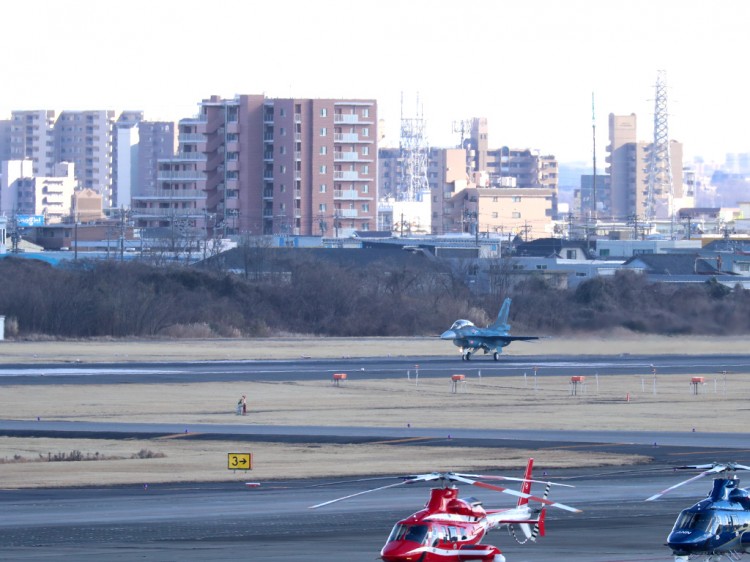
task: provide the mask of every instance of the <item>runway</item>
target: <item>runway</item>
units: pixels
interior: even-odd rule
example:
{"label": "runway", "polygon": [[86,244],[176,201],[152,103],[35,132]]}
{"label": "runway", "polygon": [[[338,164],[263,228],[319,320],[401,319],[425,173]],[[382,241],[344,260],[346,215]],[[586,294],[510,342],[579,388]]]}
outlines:
{"label": "runway", "polygon": [[455,373],[465,373],[467,377],[483,376],[533,377],[585,375],[591,377],[613,375],[664,375],[710,373],[720,377],[725,373],[750,374],[750,355],[663,355],[577,356],[505,356],[495,363],[490,356],[480,355],[471,361],[461,361],[459,357],[338,358],[322,360],[300,359],[296,360],[260,361],[148,362],[101,364],[5,364],[0,369],[0,386],[10,384],[89,384],[219,382],[272,380],[276,382],[318,380],[330,380],[332,373],[347,372],[352,379],[380,379],[402,377],[443,378]]}
{"label": "runway", "polygon": [[[0,558],[12,560],[223,560],[363,562],[375,560],[394,522],[421,508],[428,495],[428,486],[406,486],[361,496],[313,511],[311,505],[382,485],[382,481],[331,482],[320,480],[262,482],[259,488],[249,488],[240,482],[9,491],[0,489]],[[672,559],[663,543],[678,512],[704,496],[711,484],[705,481],[682,487],[658,502],[644,502],[645,498],[685,478],[671,469],[676,465],[730,460],[750,465],[747,435],[664,432],[561,431],[392,428],[238,426],[105,423],[0,420],[0,435],[49,435],[72,438],[97,436],[115,438],[188,432],[187,438],[313,442],[366,442],[402,436],[409,431],[428,438],[419,444],[495,447],[500,458],[505,447],[536,449],[536,474],[544,473],[544,448],[567,446],[583,451],[591,449],[643,454],[655,459],[650,465],[607,469],[547,470],[546,478],[575,485],[575,489],[555,488],[553,499],[584,510],[582,515],[550,510],[547,517],[547,536],[532,544],[519,545],[505,530],[493,531],[483,541],[500,547],[510,562],[627,562]],[[262,380],[269,377],[327,377],[330,369],[339,369],[339,360],[300,362],[197,363],[82,366],[3,367],[0,384],[80,384],[118,382],[190,382],[200,380]],[[537,375],[642,372],[653,364],[660,374],[689,374],[706,365],[736,372],[750,372],[750,356],[666,357],[630,357],[581,359],[535,358],[506,362],[472,362],[470,366],[516,377],[531,365],[537,367]],[[364,377],[402,376],[411,359],[353,360],[347,364]],[[465,486],[459,495],[478,497],[488,509],[514,505],[513,497]],[[420,358],[419,376],[443,376],[463,362]],[[399,445],[409,454],[408,442]]]}

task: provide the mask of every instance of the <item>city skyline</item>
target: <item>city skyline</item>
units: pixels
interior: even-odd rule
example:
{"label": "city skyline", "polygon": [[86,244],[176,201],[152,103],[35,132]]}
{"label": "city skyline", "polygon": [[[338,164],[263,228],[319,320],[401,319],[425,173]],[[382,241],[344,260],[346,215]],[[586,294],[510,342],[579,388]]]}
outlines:
{"label": "city skyline", "polygon": [[[739,61],[750,45],[744,26],[750,15],[750,5],[742,0],[722,0],[709,5],[693,0],[676,1],[544,0],[525,4],[502,1],[471,1],[454,8],[421,0],[355,6],[340,0],[307,1],[282,0],[273,4],[219,0],[206,6],[192,0],[149,2],[143,0],[63,3],[45,0],[34,0],[4,6],[5,20],[13,22],[0,37],[6,81],[0,96],[0,119],[9,119],[11,111],[34,109],[93,109],[144,110],[146,120],[177,120],[195,115],[202,100],[212,95],[266,94],[270,97],[375,98],[385,123],[383,146],[397,146],[402,102],[405,117],[414,117],[420,111],[425,120],[428,141],[434,146],[452,146],[460,140],[451,127],[455,121],[475,117],[488,118],[490,146],[532,147],[563,162],[591,162],[592,144],[592,92],[596,97],[597,169],[603,173],[608,114],[638,114],[638,140],[652,140],[654,87],[658,70],[665,69],[669,94],[669,137],[684,143],[686,163],[695,155],[722,163],[725,153],[750,152],[745,132],[750,128],[750,109],[743,99],[748,83]],[[377,53],[371,73],[358,75],[357,59],[374,48]]]}

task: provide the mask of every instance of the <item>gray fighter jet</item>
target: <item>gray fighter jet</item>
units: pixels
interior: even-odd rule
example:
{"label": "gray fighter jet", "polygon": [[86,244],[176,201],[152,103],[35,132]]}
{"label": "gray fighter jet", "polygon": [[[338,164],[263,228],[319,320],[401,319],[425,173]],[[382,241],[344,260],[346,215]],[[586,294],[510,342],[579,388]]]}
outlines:
{"label": "gray fighter jet", "polygon": [[473,353],[481,349],[485,354],[492,353],[496,362],[502,352],[502,348],[514,341],[526,341],[540,339],[536,336],[510,336],[510,326],[507,322],[511,302],[511,298],[506,298],[501,308],[496,321],[486,328],[478,328],[471,321],[462,319],[455,321],[449,330],[445,331],[440,337],[444,340],[450,340],[461,349],[462,360],[470,360]]}

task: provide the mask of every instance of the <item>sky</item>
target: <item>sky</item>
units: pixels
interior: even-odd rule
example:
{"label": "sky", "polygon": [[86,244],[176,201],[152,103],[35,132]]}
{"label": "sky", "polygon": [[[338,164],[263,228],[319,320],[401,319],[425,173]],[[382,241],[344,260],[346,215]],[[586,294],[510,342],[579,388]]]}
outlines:
{"label": "sky", "polygon": [[[592,121],[596,126],[598,171],[603,170],[609,113],[638,115],[638,140],[652,141],[655,88],[658,70],[666,70],[670,138],[683,142],[686,161],[696,156],[721,163],[728,152],[750,152],[750,80],[747,61],[750,50],[750,0],[460,0],[381,0],[366,3],[349,0],[210,0],[12,0],[0,6],[3,30],[0,34],[0,119],[8,119],[13,110],[44,109],[86,109],[143,110],[148,120],[176,120],[197,114],[199,101],[212,95],[265,94],[270,97],[376,98],[384,136],[381,146],[398,146],[401,117],[423,117],[429,145],[447,147],[460,143],[452,124],[475,116],[488,118],[490,147],[533,148],[556,156],[559,162],[592,162]],[[373,71],[364,75],[356,69],[367,62]]]}

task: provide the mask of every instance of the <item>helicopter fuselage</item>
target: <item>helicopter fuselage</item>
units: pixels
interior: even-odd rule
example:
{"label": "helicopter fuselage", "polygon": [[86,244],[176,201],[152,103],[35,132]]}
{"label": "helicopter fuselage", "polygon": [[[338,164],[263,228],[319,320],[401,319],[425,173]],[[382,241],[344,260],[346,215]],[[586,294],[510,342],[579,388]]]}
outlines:
{"label": "helicopter fuselage", "polygon": [[505,562],[505,558],[496,546],[480,544],[485,534],[492,526],[483,507],[471,499],[458,499],[456,488],[433,488],[427,505],[424,509],[396,523],[385,545],[381,551],[381,559],[385,562],[462,562],[466,561]]}
{"label": "helicopter fuselage", "polygon": [[710,555],[734,552],[750,552],[750,497],[748,491],[738,487],[739,481],[735,478],[716,478],[711,493],[708,497],[680,513],[667,540],[667,545],[672,549],[674,556]]}

